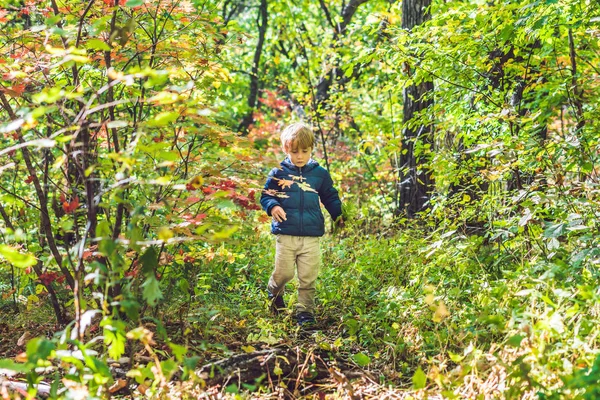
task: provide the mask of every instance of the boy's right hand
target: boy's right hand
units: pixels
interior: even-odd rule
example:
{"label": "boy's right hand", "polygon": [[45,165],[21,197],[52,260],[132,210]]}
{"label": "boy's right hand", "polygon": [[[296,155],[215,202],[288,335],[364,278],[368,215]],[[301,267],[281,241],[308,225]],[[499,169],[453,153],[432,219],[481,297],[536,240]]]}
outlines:
{"label": "boy's right hand", "polygon": [[276,206],[271,210],[271,214],[274,220],[278,222],[282,222],[286,220],[287,220],[286,214],[282,207],[278,206]]}

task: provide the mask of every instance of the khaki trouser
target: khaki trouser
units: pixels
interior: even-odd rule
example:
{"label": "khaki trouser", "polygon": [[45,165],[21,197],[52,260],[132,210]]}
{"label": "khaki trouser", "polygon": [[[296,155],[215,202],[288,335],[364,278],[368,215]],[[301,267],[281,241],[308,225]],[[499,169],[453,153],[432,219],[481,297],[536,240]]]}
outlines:
{"label": "khaki trouser", "polygon": [[320,256],[319,237],[296,236],[286,235],[276,235],[276,245],[275,268],[270,278],[268,286],[269,291],[275,295],[282,294],[287,283],[293,279],[297,266],[298,278],[299,282],[297,312],[313,312],[316,282],[319,270],[320,260]]}

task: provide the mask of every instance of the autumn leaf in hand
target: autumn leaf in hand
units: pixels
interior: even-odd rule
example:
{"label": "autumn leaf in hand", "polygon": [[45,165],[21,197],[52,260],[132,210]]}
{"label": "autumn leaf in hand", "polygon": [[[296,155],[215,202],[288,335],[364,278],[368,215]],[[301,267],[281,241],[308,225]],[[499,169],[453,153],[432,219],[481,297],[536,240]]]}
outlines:
{"label": "autumn leaf in hand", "polygon": [[294,183],[294,181],[290,180],[282,179],[278,179],[278,185],[283,189],[291,187]]}
{"label": "autumn leaf in hand", "polygon": [[302,176],[288,175],[293,179],[291,180],[296,180],[302,182],[306,180],[307,179]]}
{"label": "autumn leaf in hand", "polygon": [[302,189],[302,190],[317,193],[317,191],[311,187],[308,183],[300,183],[300,182],[296,184]]}
{"label": "autumn leaf in hand", "polygon": [[263,191],[266,195],[282,198],[288,198],[290,197],[283,192],[279,192],[273,189],[267,189]]}

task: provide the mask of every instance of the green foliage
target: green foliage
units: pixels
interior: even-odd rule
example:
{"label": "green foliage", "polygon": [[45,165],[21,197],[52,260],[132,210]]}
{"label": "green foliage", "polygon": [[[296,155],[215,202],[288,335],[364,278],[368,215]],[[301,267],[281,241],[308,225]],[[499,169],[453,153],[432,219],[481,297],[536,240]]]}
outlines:
{"label": "green foliage", "polygon": [[[343,195],[345,227],[324,240],[318,317],[331,328],[320,336],[319,348],[353,365],[380,373],[385,384],[420,393],[438,393],[448,398],[489,397],[594,398],[598,396],[598,226],[598,69],[598,9],[572,1],[433,2],[431,20],[409,31],[401,28],[401,3],[366,1],[350,17],[338,2],[268,2],[268,25],[258,61],[257,3],[104,1],[77,3],[44,1],[1,9],[0,149],[0,269],[1,307],[12,303],[21,313],[51,306],[61,329],[53,338],[32,338],[18,361],[0,360],[0,368],[18,371],[31,385],[42,380],[37,369],[61,366],[64,373],[52,389],[58,398],[78,389],[92,396],[106,396],[113,381],[110,363],[143,350],[152,361],[133,365],[127,377],[160,396],[181,367],[183,379],[203,384],[194,371],[203,362],[238,351],[252,352],[261,346],[295,345],[292,320],[267,318],[264,291],[274,258],[265,218],[255,205],[265,173],[279,162],[278,132],[287,121],[303,117],[314,125],[317,138],[315,157],[330,170]],[[405,219],[398,197],[404,131],[433,123],[432,143],[417,138],[413,147],[421,162],[413,168],[431,172],[435,186],[426,212],[417,219]],[[403,122],[404,88],[427,81],[433,82],[433,106]],[[225,393],[265,390],[264,379],[224,387]],[[249,112],[253,120],[245,137],[231,133]],[[258,101],[253,106],[246,99],[256,79]],[[317,370],[312,363],[305,377],[313,380]]]}

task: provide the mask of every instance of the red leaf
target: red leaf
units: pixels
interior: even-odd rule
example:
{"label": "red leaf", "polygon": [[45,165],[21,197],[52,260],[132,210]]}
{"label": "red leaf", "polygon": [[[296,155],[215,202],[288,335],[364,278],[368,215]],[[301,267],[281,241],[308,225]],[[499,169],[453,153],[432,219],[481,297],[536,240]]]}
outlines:
{"label": "red leaf", "polygon": [[79,206],[79,200],[77,196],[70,202],[71,203],[64,201],[62,205],[64,212],[68,214],[69,214],[76,210]]}
{"label": "red leaf", "polygon": [[59,275],[55,272],[47,272],[40,275],[39,274],[39,279],[44,285],[48,285],[57,280],[58,276]]}
{"label": "red leaf", "polygon": [[12,86],[12,90],[17,96],[21,96],[24,92],[26,87],[25,84],[16,84]]}

